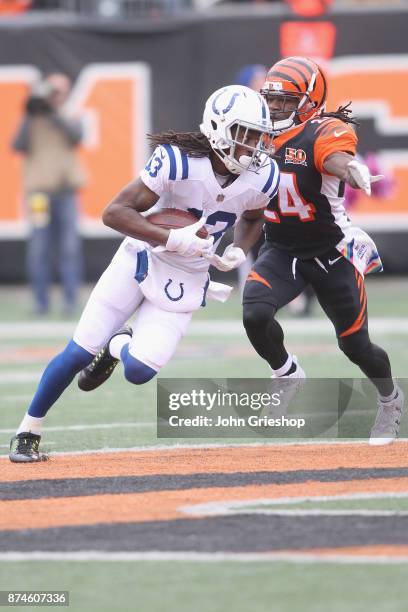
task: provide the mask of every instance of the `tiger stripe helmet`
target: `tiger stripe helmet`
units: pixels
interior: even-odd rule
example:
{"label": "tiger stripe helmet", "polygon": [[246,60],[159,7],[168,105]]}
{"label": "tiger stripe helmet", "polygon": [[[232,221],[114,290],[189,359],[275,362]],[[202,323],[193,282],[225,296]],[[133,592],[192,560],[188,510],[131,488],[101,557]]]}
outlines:
{"label": "tiger stripe helmet", "polygon": [[[323,71],[315,62],[308,58],[300,57],[287,57],[274,64],[267,73],[266,80],[261,90],[261,94],[267,99],[273,96],[284,96],[284,100],[298,100],[296,108],[285,118],[274,119],[272,111],[271,116],[274,132],[280,133],[289,129],[296,124],[303,123],[324,110],[327,94],[327,82]],[[278,114],[282,115],[282,111]]]}

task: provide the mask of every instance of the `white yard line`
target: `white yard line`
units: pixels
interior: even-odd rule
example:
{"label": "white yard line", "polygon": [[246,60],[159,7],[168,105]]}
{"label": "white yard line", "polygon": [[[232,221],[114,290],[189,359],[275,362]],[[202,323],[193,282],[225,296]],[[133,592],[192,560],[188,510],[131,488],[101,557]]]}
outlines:
{"label": "white yard line", "polygon": [[[102,454],[130,452],[153,452],[171,450],[188,450],[192,449],[203,450],[215,448],[254,447],[277,447],[299,445],[327,446],[338,445],[367,445],[367,440],[343,439],[341,440],[306,440],[274,442],[270,443],[266,442],[262,442],[250,443],[239,441],[235,443],[220,443],[190,444],[186,443],[182,444],[177,443],[173,444],[165,444],[151,445],[132,447],[120,447],[114,448],[110,447],[98,449],[88,450],[68,451],[52,453],[52,456],[68,456],[96,454]],[[393,442],[393,445],[407,441],[407,439],[401,438]],[[0,455],[0,459],[8,457],[5,455]]]}
{"label": "white yard line", "polygon": [[145,562],[149,561],[156,562],[234,562],[244,563],[251,562],[272,562],[309,563],[313,564],[320,563],[361,564],[408,564],[408,555],[401,556],[387,555],[356,555],[336,553],[269,552],[263,553],[232,553],[220,552],[214,553],[151,551],[141,552],[130,552],[124,551],[112,552],[88,551],[84,550],[76,552],[6,552],[0,553],[0,561],[7,562],[45,561],[80,562]]}
{"label": "white yard line", "polygon": [[182,507],[178,510],[186,514],[204,516],[217,516],[234,515],[242,513],[247,514],[257,514],[291,516],[387,516],[408,515],[408,511],[389,510],[329,509],[274,509],[269,507],[261,508],[253,508],[253,506],[268,506],[288,504],[296,504],[304,502],[316,503],[327,501],[339,501],[377,499],[387,498],[391,499],[408,497],[408,492],[398,493],[394,492],[368,493],[361,493],[327,496],[317,496],[286,498],[275,498],[257,499],[233,502],[229,501],[221,502],[213,502]]}
{"label": "white yard line", "polygon": [[[244,332],[241,320],[215,320],[199,322],[194,320],[189,328],[189,335],[204,336],[218,335],[222,336],[231,335],[240,335]],[[317,334],[330,335],[334,335],[333,327],[330,321],[326,319],[308,319],[306,325],[304,320],[296,319],[288,319],[281,322],[285,330],[285,335],[290,336],[313,336]],[[370,325],[371,329],[375,329],[376,333],[392,333],[399,334],[408,333],[408,318],[370,318]]]}
{"label": "white yard line", "polygon": [[1,402],[27,402],[31,401],[32,397],[33,397],[32,394],[25,394],[23,395],[6,395],[1,396]]}
{"label": "white yard line", "polygon": [[27,383],[38,382],[42,374],[42,370],[26,372],[20,370],[16,368],[15,370],[4,370],[0,372],[0,384],[22,384]]}
{"label": "white yard line", "polygon": [[[61,337],[70,337],[75,329],[75,324],[71,322],[67,323],[61,322],[9,322],[0,324],[0,339],[26,339]],[[235,336],[244,334],[242,322],[238,319],[213,320],[199,321],[193,320],[187,333],[192,336]],[[317,334],[330,335],[334,334],[332,323],[326,319],[308,319],[306,324],[304,320],[290,319],[282,322],[285,329],[285,334],[289,336],[299,335],[304,336],[313,336]],[[408,318],[370,318],[370,326],[379,334],[389,333],[398,335],[408,333]]]}
{"label": "white yard line", "polygon": [[[372,509],[368,510],[362,509],[338,509],[340,510],[332,509],[278,509],[274,510],[270,509],[248,509],[242,512],[248,514],[258,514],[276,516],[303,517],[306,516],[352,516],[377,517],[387,517],[408,516],[408,511],[386,510],[378,510]],[[227,514],[238,514],[237,512]]]}
{"label": "white yard line", "polygon": [[[178,510],[188,515],[208,516],[235,515],[239,513],[249,514],[284,514],[291,515],[297,513],[301,516],[310,514],[310,515],[318,513],[327,514],[350,512],[350,514],[357,514],[361,511],[345,510],[344,511],[317,509],[293,509],[283,510],[267,508],[250,508],[254,506],[292,505],[306,502],[313,503],[339,501],[351,501],[356,500],[361,501],[379,499],[383,499],[408,498],[408,492],[377,492],[373,493],[359,492],[358,493],[342,494],[326,496],[307,496],[291,497],[263,498],[241,501],[233,501],[211,502],[180,507]],[[401,511],[383,511],[394,515]],[[367,512],[371,513],[371,510],[362,510],[363,514]],[[375,514],[383,512],[374,510]]]}
{"label": "white yard line", "polygon": [[[2,449],[3,448],[8,450],[9,452],[10,444],[0,444],[0,449]],[[47,442],[47,446],[51,445],[55,445],[57,443],[55,442]],[[15,433],[15,430],[13,430],[13,433]]]}
{"label": "white yard line", "polygon": [[[155,422],[136,422],[132,423],[126,422],[116,422],[112,423],[90,424],[84,424],[61,426],[44,427],[42,432],[56,432],[79,431],[83,431],[99,429],[108,429],[106,430],[122,428],[135,428],[156,427],[157,423]],[[0,429],[0,434],[9,434],[15,432],[15,428],[13,429]]]}

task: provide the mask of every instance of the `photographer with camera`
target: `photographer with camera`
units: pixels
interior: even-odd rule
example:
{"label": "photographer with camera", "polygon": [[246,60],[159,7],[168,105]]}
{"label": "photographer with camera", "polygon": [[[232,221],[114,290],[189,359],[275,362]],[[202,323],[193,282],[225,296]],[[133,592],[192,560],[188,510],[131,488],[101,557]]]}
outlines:
{"label": "photographer with camera", "polygon": [[37,314],[46,314],[49,309],[49,291],[52,257],[51,250],[54,241],[58,243],[59,259],[59,271],[64,293],[64,313],[68,315],[73,313],[76,303],[76,295],[80,280],[81,258],[81,247],[77,221],[78,216],[77,199],[77,191],[84,183],[84,174],[77,158],[75,150],[82,140],[83,132],[80,121],[68,116],[65,105],[71,89],[71,82],[65,74],[52,74],[35,83],[25,104],[25,113],[12,144],[14,150],[24,156],[23,179],[27,213],[30,226],[30,233],[27,251],[27,266],[29,279],[34,293]]}

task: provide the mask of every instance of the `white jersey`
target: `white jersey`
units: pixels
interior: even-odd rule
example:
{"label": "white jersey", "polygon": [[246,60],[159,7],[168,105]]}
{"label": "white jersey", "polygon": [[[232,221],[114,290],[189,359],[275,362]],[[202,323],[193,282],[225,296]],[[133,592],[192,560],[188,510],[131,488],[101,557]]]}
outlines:
{"label": "white jersey", "polygon": [[[276,193],[279,181],[279,172],[276,162],[272,160],[257,172],[246,171],[241,174],[228,186],[223,188],[219,185],[208,157],[196,158],[190,157],[176,146],[170,145],[161,145],[156,148],[146,166],[141,172],[140,177],[147,187],[159,196],[157,204],[149,212],[156,211],[162,208],[176,208],[190,211],[199,219],[203,214],[207,219],[205,226],[209,234],[214,237],[214,251],[226,229],[234,226],[244,211],[264,208]],[[186,267],[186,257],[166,252],[165,257],[171,256],[171,262]],[[195,268],[206,265],[204,258],[195,258],[194,263],[188,258],[188,266]],[[146,242],[142,248],[152,248]],[[129,239],[134,243],[142,242]]]}
{"label": "white jersey", "polygon": [[[74,336],[75,342],[91,353],[96,354],[116,331],[137,311],[136,319],[132,322],[133,336],[129,344],[129,354],[157,372],[168,362],[186,331],[193,311],[204,305],[207,296],[224,301],[228,293],[223,285],[210,283],[208,275],[208,261],[203,258],[187,258],[171,252],[154,253],[148,243],[130,238],[126,238],[94,289],[76,329]],[[214,237],[215,247],[226,230],[234,225],[245,210],[264,208],[271,197],[275,195],[279,181],[279,171],[274,160],[257,173],[245,172],[237,177],[233,183],[225,188],[220,188],[208,158],[190,158],[175,146],[163,145],[156,149],[141,175],[143,182],[160,197],[155,209],[171,207],[189,210],[199,218],[204,214],[207,218],[206,229]]]}
{"label": "white jersey", "polygon": [[[208,234],[214,238],[214,251],[226,230],[234,226],[245,211],[265,208],[269,201],[277,192],[279,181],[279,170],[275,161],[271,160],[257,172],[245,171],[226,187],[221,187],[215,175],[209,157],[200,158],[190,157],[176,146],[166,144],[157,147],[139,176],[148,188],[159,196],[159,200],[149,213],[165,208],[176,208],[191,212],[199,219],[203,214],[206,218],[206,227]],[[165,308],[182,311],[193,310],[204,302],[208,284],[208,260],[202,257],[185,257],[168,251],[154,252],[152,246],[145,242],[130,237],[125,239],[124,247],[139,253],[137,272],[135,277],[147,298]]]}

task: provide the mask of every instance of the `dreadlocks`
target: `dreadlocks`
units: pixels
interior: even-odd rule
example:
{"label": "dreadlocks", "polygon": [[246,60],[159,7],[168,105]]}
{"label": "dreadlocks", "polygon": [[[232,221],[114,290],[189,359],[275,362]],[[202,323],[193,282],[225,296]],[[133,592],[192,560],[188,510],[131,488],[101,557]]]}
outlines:
{"label": "dreadlocks", "polygon": [[189,156],[198,158],[208,156],[212,150],[208,140],[201,132],[191,132],[181,133],[170,130],[156,134],[147,134],[148,138],[152,145],[156,146],[164,144],[168,144],[177,146],[183,152],[189,155]]}
{"label": "dreadlocks", "polygon": [[337,110],[333,112],[322,112],[320,116],[323,117],[330,117],[339,119],[344,122],[353,124],[358,126],[359,124],[354,118],[350,116],[352,112],[351,108],[349,108],[352,102],[350,101],[349,103],[343,106],[339,106]]}

